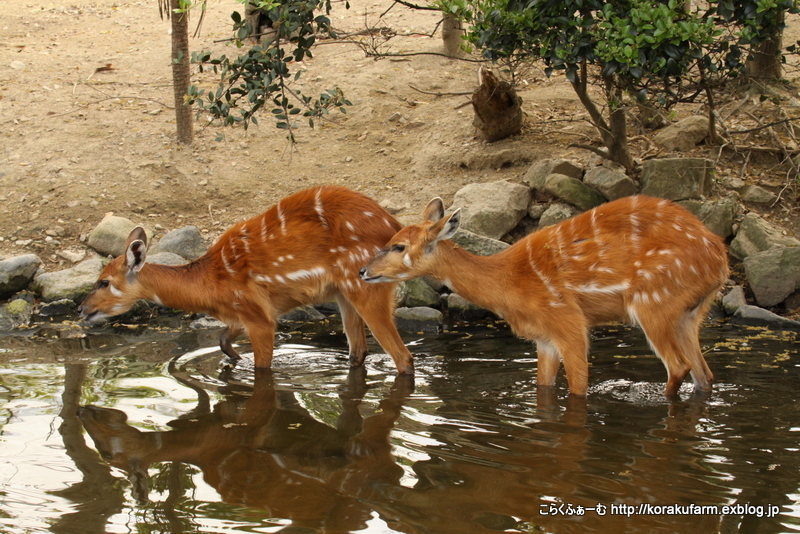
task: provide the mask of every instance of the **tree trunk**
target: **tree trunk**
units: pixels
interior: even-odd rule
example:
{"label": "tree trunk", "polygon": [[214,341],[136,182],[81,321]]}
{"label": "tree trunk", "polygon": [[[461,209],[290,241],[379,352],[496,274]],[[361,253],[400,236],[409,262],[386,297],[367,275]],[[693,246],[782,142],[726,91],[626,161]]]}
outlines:
{"label": "tree trunk", "polygon": [[463,55],[461,47],[465,33],[462,20],[450,13],[445,13],[442,22],[442,37],[445,53],[449,57],[459,57]]}
{"label": "tree trunk", "polygon": [[170,0],[172,36],[172,63],[174,96],[178,142],[182,144],[191,144],[193,140],[193,123],[191,106],[185,103],[190,83],[190,61],[188,23],[188,12],[175,12],[180,8],[179,0]]}
{"label": "tree trunk", "polygon": [[759,44],[748,58],[746,64],[746,75],[751,78],[764,79],[780,79],[782,76],[782,67],[780,59],[780,55],[782,48],[782,35],[778,34],[767,40]]}
{"label": "tree trunk", "polygon": [[592,122],[600,134],[606,151],[599,150],[583,145],[574,145],[584,148],[589,148],[603,157],[621,165],[629,172],[633,171],[633,164],[628,147],[626,118],[625,109],[622,105],[622,90],[613,88],[613,81],[610,77],[605,79],[606,89],[606,99],[610,107],[616,102],[618,107],[611,110],[608,123],[592,100],[587,90],[588,78],[588,71],[586,62],[582,62],[580,73],[576,73],[574,80],[570,82],[579,99],[589,114]]}

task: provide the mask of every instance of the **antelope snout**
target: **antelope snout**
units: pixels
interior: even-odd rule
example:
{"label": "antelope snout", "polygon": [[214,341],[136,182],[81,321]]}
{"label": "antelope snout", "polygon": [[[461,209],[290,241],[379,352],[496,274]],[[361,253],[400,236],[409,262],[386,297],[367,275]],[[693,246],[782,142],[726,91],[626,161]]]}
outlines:
{"label": "antelope snout", "polygon": [[382,276],[374,276],[369,273],[368,266],[364,266],[366,267],[361,268],[359,272],[360,278],[364,281],[370,283],[376,283],[384,281],[388,281]]}

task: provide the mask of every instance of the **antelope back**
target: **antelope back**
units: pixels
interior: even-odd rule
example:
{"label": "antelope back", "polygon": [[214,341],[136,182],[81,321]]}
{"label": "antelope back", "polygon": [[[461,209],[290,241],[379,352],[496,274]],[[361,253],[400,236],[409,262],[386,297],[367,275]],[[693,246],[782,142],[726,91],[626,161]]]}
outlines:
{"label": "antelope back", "polygon": [[170,268],[146,264],[147,237],[141,227],[134,230],[128,239],[125,254],[115,259],[104,269],[94,287],[81,305],[81,313],[91,320],[124,313],[139,299],[144,298],[188,311],[206,311],[231,324],[236,324],[255,286],[270,296],[260,300],[258,305],[273,307],[275,316],[299,305],[321,300],[335,286],[354,292],[363,291],[364,285],[358,277],[358,269],[401,228],[400,224],[373,200],[359,193],[341,187],[323,186],[302,191],[283,199],[265,213],[235,225],[224,233],[205,255],[189,265]]}
{"label": "antelope back", "polygon": [[[678,299],[680,307],[699,304],[728,278],[727,256],[724,242],[687,210],[670,201],[642,196],[631,196],[608,203],[553,226],[534,232],[508,249],[491,257],[491,267],[501,269],[504,283],[509,289],[530,288],[532,282],[538,291],[524,296],[546,306],[556,306],[566,303],[581,303],[591,323],[635,314],[635,307],[641,305],[665,305]],[[435,198],[425,210],[421,223],[406,227],[394,236],[381,251],[362,271],[362,278],[371,281],[396,281],[430,274],[439,278],[463,278],[464,255],[454,262],[450,255],[457,246],[445,241],[455,233],[460,221],[459,210],[445,218],[441,200]]]}

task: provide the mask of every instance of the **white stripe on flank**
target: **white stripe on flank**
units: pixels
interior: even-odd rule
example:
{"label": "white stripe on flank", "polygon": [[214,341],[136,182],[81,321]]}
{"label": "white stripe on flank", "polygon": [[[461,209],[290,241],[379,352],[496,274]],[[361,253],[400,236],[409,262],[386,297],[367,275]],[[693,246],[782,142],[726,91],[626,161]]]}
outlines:
{"label": "white stripe on flank", "polygon": [[261,231],[262,241],[266,242],[266,241],[268,237],[268,231],[266,219],[266,215],[264,215],[261,219]]}
{"label": "white stripe on flank", "polygon": [[282,234],[285,235],[286,233],[286,219],[281,207],[281,202],[279,201],[277,205],[277,210],[279,221],[280,221],[281,229]]}
{"label": "white stripe on flank", "polygon": [[248,241],[249,234],[248,236],[247,230],[245,226],[243,226],[242,229],[241,236],[241,240],[244,246],[245,251],[245,255],[250,253],[250,249]]}
{"label": "white stripe on flank", "polygon": [[234,275],[236,274],[236,271],[232,269],[232,268],[225,254],[225,249],[223,246],[220,251],[220,255],[224,266],[226,270],[229,274]]}
{"label": "white stripe on flank", "polygon": [[555,288],[548,277],[538,269],[535,260],[533,256],[533,249],[529,241],[527,245],[529,261],[531,268],[533,272],[543,283],[546,289],[553,295],[558,298],[561,298],[559,291]]}
{"label": "white stripe on flank", "polygon": [[322,189],[318,188],[315,195],[315,209],[323,226],[327,228],[329,226],[325,218],[321,198],[321,193]]}
{"label": "white stripe on flank", "polygon": [[285,275],[287,279],[294,280],[299,280],[305,278],[311,278],[321,276],[326,273],[326,269],[320,266],[309,269],[305,269],[292,272]]}
{"label": "white stripe on flank", "polygon": [[601,286],[594,282],[578,286],[574,288],[575,290],[587,293],[598,293],[609,294],[621,292],[627,290],[630,286],[630,281],[625,281],[617,284],[606,286]]}

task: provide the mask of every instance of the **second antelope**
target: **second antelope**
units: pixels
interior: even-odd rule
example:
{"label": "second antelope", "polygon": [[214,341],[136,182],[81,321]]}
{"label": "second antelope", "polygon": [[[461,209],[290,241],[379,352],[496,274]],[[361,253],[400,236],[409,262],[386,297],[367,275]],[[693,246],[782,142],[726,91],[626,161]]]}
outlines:
{"label": "second antelope", "polygon": [[446,217],[441,199],[432,200],[423,213],[423,222],[403,228],[361,271],[361,278],[369,282],[395,282],[425,275],[435,277],[466,299],[503,317],[518,335],[536,342],[538,355],[537,377],[539,386],[553,386],[562,359],[571,394],[586,395],[588,387],[588,327],[620,320],[639,325],[669,374],[664,395],[675,396],[687,374],[691,373],[696,391],[711,391],[713,376],[704,359],[699,342],[699,328],[715,296],[729,276],[725,243],[685,209],[666,200],[634,195],[611,202],[558,224],[538,231],[493,256],[474,256],[449,240],[460,226],[460,209]]}
{"label": "second antelope", "polygon": [[358,269],[402,227],[395,219],[368,197],[341,187],[323,186],[302,191],[284,199],[265,213],[235,225],[222,235],[204,256],[185,266],[169,266],[146,263],[147,238],[142,228],[137,228],[129,235],[125,253],[108,264],[79,308],[81,315],[90,321],[127,312],[140,298],[190,312],[205,312],[227,324],[220,341],[221,350],[234,362],[240,357],[231,343],[246,330],[250,337],[257,369],[270,367],[273,355],[275,329],[278,316],[298,306],[320,302],[332,296],[337,300],[349,346],[351,366],[361,365],[368,350],[364,327],[366,323],[379,343],[392,357],[399,374],[413,374],[413,358],[400,337],[393,321],[395,286],[365,285],[358,276]]}

